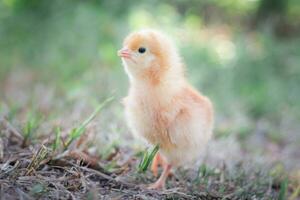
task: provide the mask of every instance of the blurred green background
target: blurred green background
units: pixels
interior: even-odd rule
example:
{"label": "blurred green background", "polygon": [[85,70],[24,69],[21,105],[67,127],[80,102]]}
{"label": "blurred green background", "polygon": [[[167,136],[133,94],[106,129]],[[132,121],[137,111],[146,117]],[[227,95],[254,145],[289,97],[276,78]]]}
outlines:
{"label": "blurred green background", "polygon": [[[41,95],[51,87],[58,99],[87,98],[89,102],[114,93],[119,97],[125,96],[127,89],[127,79],[116,52],[121,46],[123,38],[131,31],[145,27],[157,28],[173,36],[187,65],[187,72],[189,80],[206,95],[210,96],[216,106],[217,124],[217,132],[237,132],[242,137],[251,131],[261,121],[267,122],[268,131],[280,136],[284,135],[279,127],[288,120],[287,127],[298,124],[300,117],[300,2],[296,0],[195,0],[155,1],[63,0],[0,0],[0,97],[7,105],[12,106],[26,100],[10,91],[13,86],[30,94],[34,84],[41,83],[48,86],[45,90],[41,89]],[[21,80],[29,77],[32,82],[28,86]]]}

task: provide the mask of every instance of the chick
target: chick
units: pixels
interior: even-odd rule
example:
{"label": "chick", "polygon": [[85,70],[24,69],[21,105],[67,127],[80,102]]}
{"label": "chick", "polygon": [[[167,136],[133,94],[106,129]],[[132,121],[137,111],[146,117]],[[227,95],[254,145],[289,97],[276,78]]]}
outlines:
{"label": "chick", "polygon": [[153,173],[157,175],[157,165],[161,163],[163,166],[163,171],[159,179],[148,188],[155,189],[161,189],[165,188],[165,183],[172,167],[177,166],[184,165],[198,157],[203,151],[205,147],[212,135],[213,121],[213,107],[211,101],[193,88],[187,81],[184,74],[184,66],[175,46],[171,40],[165,35],[155,30],[141,30],[130,34],[125,38],[122,49],[117,52],[120,57],[130,82],[130,86],[128,96],[124,98],[125,114],[128,125],[134,135],[140,136],[153,145],[160,145],[159,153],[154,160],[152,164]]}

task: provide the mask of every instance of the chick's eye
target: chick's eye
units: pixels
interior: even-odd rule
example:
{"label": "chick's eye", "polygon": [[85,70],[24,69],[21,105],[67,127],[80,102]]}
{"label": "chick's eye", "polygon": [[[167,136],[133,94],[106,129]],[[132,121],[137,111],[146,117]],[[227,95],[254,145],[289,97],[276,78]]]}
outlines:
{"label": "chick's eye", "polygon": [[142,54],[146,52],[146,48],[142,47],[141,46],[138,50],[138,52]]}

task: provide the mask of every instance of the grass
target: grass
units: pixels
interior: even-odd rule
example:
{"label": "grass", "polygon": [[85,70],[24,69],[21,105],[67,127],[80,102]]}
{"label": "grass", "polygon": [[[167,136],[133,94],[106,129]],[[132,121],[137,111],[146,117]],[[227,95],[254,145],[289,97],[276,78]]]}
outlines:
{"label": "grass", "polygon": [[52,151],[55,151],[60,147],[61,143],[61,128],[59,127],[55,127],[55,139],[53,143],[52,144]]}
{"label": "grass", "polygon": [[38,166],[39,168],[41,164],[41,162],[45,161],[46,157],[47,159],[50,153],[49,150],[46,146],[42,145],[41,146],[33,156],[30,163],[29,164],[27,168],[27,170],[25,174],[26,176],[30,175],[33,171],[37,170]]}
{"label": "grass", "polygon": [[280,184],[280,190],[278,199],[281,200],[287,199],[286,198],[286,197],[288,186],[288,180],[287,178],[283,180]]}
{"label": "grass", "polygon": [[138,171],[141,172],[145,172],[148,168],[148,167],[152,162],[152,161],[154,158],[159,149],[159,145],[155,145],[157,146],[154,146],[152,150],[151,150],[149,154],[148,151],[149,150],[145,150],[143,154],[143,157],[138,166]]}
{"label": "grass", "polygon": [[40,119],[36,116],[29,115],[28,120],[27,120],[23,129],[24,137],[23,146],[26,146],[29,140],[33,139],[34,137],[35,132],[37,129],[39,125],[40,121]]}
{"label": "grass", "polygon": [[64,144],[64,148],[67,149],[72,142],[78,138],[84,133],[87,126],[96,116],[106,105],[114,99],[114,97],[109,97],[111,98],[108,98],[100,104],[90,116],[82,123],[77,127],[72,129],[67,140]]}
{"label": "grass", "polygon": [[[106,107],[114,98],[108,98],[98,105],[87,118],[73,128],[66,129],[54,123],[49,127],[54,137],[47,135],[39,135],[40,131],[46,131],[46,128],[36,130],[36,134],[32,134],[32,139],[27,141],[27,145],[22,145],[25,138],[20,138],[8,133],[19,129],[14,127],[15,123],[6,126],[1,125],[1,140],[5,141],[3,151],[3,156],[0,166],[1,171],[0,180],[2,187],[0,195],[4,198],[79,198],[111,198],[115,197],[130,198],[183,199],[200,198],[247,199],[256,197],[260,199],[281,198],[298,195],[297,186],[291,186],[280,174],[285,173],[283,169],[276,166],[270,174],[263,166],[250,167],[242,162],[230,169],[230,165],[224,164],[220,167],[205,162],[200,165],[198,169],[189,169],[179,168],[173,176],[169,179],[167,184],[169,189],[165,191],[150,191],[141,185],[153,182],[155,178],[147,169],[156,153],[159,149],[158,145],[144,152],[143,158],[140,162],[136,159],[134,150],[125,146],[126,140],[106,144],[106,152],[104,156],[99,157],[95,152],[89,151],[94,147],[81,142],[83,138],[88,140],[88,134],[95,131],[91,131],[92,123],[100,112],[106,117],[107,111],[111,112],[116,103],[112,102],[112,106]],[[50,118],[41,122],[40,126],[49,123]],[[79,131],[79,133],[71,135],[69,129]],[[123,129],[112,127],[113,132],[118,132]],[[72,137],[72,141],[67,147],[63,141],[69,141]],[[225,140],[227,136],[218,139]],[[114,148],[107,148],[107,145]]]}
{"label": "grass", "polygon": [[[258,198],[264,197],[275,198],[277,189],[272,189],[273,182],[268,182],[268,175],[261,173],[257,174],[253,173],[244,173],[242,166],[238,166],[233,170],[237,173],[230,175],[229,171],[225,169],[215,169],[202,165],[199,180],[205,180],[198,183],[180,185],[183,183],[191,183],[192,176],[186,174],[184,170],[178,169],[176,177],[172,177],[167,183],[172,189],[178,182],[177,190],[171,189],[164,191],[150,191],[137,184],[151,182],[151,174],[146,172],[143,176],[144,180],[131,180],[142,177],[134,168],[127,169],[128,163],[122,166],[117,166],[121,169],[116,173],[107,172],[104,168],[95,170],[91,165],[75,157],[67,157],[51,160],[49,148],[43,145],[33,145],[35,152],[31,152],[28,147],[20,149],[23,152],[30,152],[21,157],[17,156],[12,160],[4,160],[5,167],[1,166],[2,173],[0,177],[0,181],[2,184],[2,197],[8,198],[13,196],[35,198],[86,198],[93,195],[95,198],[112,197],[118,196],[124,198],[137,198],[141,196],[145,198],[153,197],[159,199],[179,198],[179,199],[202,198],[217,198],[224,197],[224,199],[238,198],[239,199],[248,199],[255,196]],[[10,146],[5,149],[5,154],[14,152],[17,146]],[[287,190],[287,184],[281,185],[278,192]],[[131,160],[129,165],[138,166],[137,161]],[[222,176],[226,177],[220,182]],[[251,178],[251,182],[245,181]],[[27,161],[30,157],[30,162]]]}

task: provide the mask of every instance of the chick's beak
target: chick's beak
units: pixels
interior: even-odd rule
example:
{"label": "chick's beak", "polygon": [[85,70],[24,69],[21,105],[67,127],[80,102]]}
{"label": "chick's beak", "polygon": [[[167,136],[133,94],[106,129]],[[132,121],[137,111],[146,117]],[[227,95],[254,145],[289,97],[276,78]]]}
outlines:
{"label": "chick's beak", "polygon": [[131,56],[131,53],[128,48],[123,48],[118,51],[118,56],[122,57],[123,58],[129,58],[130,60]]}

